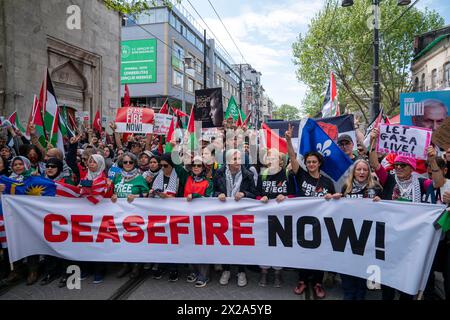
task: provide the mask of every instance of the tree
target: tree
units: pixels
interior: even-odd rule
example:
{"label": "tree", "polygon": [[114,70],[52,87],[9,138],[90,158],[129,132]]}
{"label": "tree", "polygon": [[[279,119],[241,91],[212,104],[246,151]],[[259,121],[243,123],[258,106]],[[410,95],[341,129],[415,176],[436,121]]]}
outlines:
{"label": "tree", "polygon": [[[132,14],[136,14],[141,13],[154,7],[160,5],[162,5],[171,7],[173,3],[169,0],[163,0],[160,2],[157,0],[103,0],[108,8],[115,10],[127,15]],[[181,0],[176,0],[177,4]]]}
{"label": "tree", "polygon": [[299,114],[299,110],[297,107],[286,104],[284,104],[274,109],[272,117],[273,119],[288,120],[298,120],[300,116]]}
{"label": "tree", "polygon": [[[309,93],[305,100],[309,103],[307,114],[319,113],[331,69],[335,73],[338,87],[338,96],[342,112],[346,110],[353,111],[358,110],[362,112],[367,120],[372,96],[373,31],[369,26],[373,20],[370,2],[361,0],[355,1],[353,7],[345,8],[340,6],[340,0],[329,0],[327,6],[312,19],[307,33],[298,37],[297,41],[293,43],[294,63],[298,66],[297,73],[297,78],[309,86]],[[398,112],[400,92],[411,91],[411,82],[409,69],[413,56],[414,36],[444,26],[444,20],[437,12],[426,9],[422,12],[414,7],[404,13],[406,8],[397,6],[397,0],[387,0],[381,2],[380,45],[380,69],[381,103],[388,115]]]}

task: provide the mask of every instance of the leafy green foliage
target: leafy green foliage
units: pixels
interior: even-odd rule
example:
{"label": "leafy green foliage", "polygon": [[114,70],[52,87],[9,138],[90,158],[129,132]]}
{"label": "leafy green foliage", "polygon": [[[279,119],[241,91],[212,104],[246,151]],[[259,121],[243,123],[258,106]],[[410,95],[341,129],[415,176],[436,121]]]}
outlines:
{"label": "leafy green foliage", "polygon": [[274,119],[281,120],[298,120],[300,117],[300,113],[298,108],[287,104],[283,104],[279,107],[275,108],[275,109],[272,114],[272,118]]}
{"label": "leafy green foliage", "polygon": [[[172,1],[168,0],[164,0],[160,1],[156,0],[103,0],[108,8],[122,13],[127,15],[134,14],[138,14],[143,12],[156,6],[167,6],[172,7]],[[182,0],[176,0],[178,3]]]}

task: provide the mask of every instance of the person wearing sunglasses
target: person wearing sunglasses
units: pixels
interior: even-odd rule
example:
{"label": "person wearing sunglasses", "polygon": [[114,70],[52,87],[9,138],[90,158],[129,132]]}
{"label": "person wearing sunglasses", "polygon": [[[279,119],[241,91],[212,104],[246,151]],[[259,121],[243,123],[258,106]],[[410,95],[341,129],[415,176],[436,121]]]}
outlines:
{"label": "person wearing sunglasses", "polygon": [[[154,197],[164,199],[179,197],[183,197],[183,187],[186,181],[181,179],[180,178],[173,162],[171,153],[164,153],[160,159],[161,171],[154,179],[153,186],[149,193],[149,197]],[[169,270],[169,282],[174,282],[178,281],[178,264],[169,264],[166,266]],[[158,265],[153,265],[153,278],[158,280],[162,278],[163,269]],[[181,177],[185,180],[185,175]]]}
{"label": "person wearing sunglasses", "polygon": [[[142,198],[148,196],[149,188],[146,181],[139,171],[137,157],[131,153],[125,153],[121,158],[118,163],[121,172],[115,176],[113,181],[114,187],[114,193],[111,198],[112,203],[116,203],[118,198],[126,198],[129,203],[133,202],[135,198],[139,197]],[[136,278],[140,275],[142,268],[142,264],[135,263],[132,268],[129,263],[123,263],[122,266],[117,275],[118,278],[122,278],[130,272],[130,278]]]}
{"label": "person wearing sunglasses", "polygon": [[[206,169],[201,156],[198,155],[193,158],[192,164],[184,166],[179,165],[175,165],[175,169],[177,173],[184,185],[183,197],[189,202],[193,201],[193,199],[204,197],[211,197],[213,194],[213,182],[211,178],[207,178],[206,173]],[[195,283],[195,287],[199,288],[206,286],[209,281],[209,265],[200,264],[198,265],[190,265],[191,270],[194,270],[187,276],[187,282],[191,283]]]}
{"label": "person wearing sunglasses", "polygon": [[[420,177],[416,172],[416,160],[412,158],[401,155],[397,155],[394,160],[394,174],[387,172],[385,168],[380,164],[377,154],[374,148],[370,152],[370,165],[377,175],[383,188],[383,194],[382,198],[386,200],[393,200],[420,203],[425,195],[428,188],[431,184],[438,185],[442,184],[438,176],[433,176],[433,180]],[[382,296],[383,300],[394,300],[396,290],[392,288],[382,285]],[[376,127],[371,133],[371,144],[373,147],[379,135],[379,131]],[[413,300],[413,296],[400,291],[400,300]],[[431,159],[435,156],[433,154],[434,147],[428,148],[428,155]]]}
{"label": "person wearing sunglasses", "polygon": [[[44,276],[40,283],[42,285],[47,285],[54,281],[57,278],[61,276],[58,286],[61,288],[66,286],[67,278],[65,271],[69,265],[74,264],[71,262],[66,260],[51,256],[44,256]],[[45,177],[53,181],[67,184],[71,185],[75,185],[74,181],[69,177],[65,176],[64,169],[64,165],[63,161],[55,157],[51,157],[46,160],[46,165]]]}
{"label": "person wearing sunglasses", "polygon": [[[292,143],[293,127],[289,124],[288,129],[285,134],[288,149],[288,153],[291,163],[291,165],[294,176],[292,180],[291,188],[296,188],[290,192],[297,196],[302,197],[322,197],[329,201],[335,193],[335,188],[332,180],[322,175],[320,171],[323,161],[323,157],[319,152],[311,151],[304,155],[304,163],[306,170],[301,167]],[[324,271],[304,269],[299,269],[299,280],[297,285],[294,289],[295,294],[300,295],[304,293],[307,287],[306,283],[309,278],[312,278],[313,287],[316,298],[321,299],[325,298],[326,293],[322,283],[324,276]]]}

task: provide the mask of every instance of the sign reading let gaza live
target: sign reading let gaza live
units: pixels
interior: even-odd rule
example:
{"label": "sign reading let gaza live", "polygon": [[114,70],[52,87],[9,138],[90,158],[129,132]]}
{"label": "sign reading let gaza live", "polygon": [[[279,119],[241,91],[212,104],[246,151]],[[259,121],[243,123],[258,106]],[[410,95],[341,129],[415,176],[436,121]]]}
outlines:
{"label": "sign reading let gaza live", "polygon": [[144,40],[138,40],[122,41],[121,46],[122,50],[121,69],[121,83],[124,84],[147,83],[153,83],[157,81],[156,73],[157,51],[157,43],[156,39],[146,39]]}

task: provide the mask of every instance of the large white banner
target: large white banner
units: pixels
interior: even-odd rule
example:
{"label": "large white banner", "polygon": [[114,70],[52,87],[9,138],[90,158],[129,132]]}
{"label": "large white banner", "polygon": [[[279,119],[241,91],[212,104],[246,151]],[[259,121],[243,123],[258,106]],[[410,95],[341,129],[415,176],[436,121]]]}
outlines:
{"label": "large white banner", "polygon": [[434,224],[446,206],[389,201],[375,202],[362,199],[350,199],[332,200],[301,198],[287,200],[279,204],[272,201],[267,204],[254,200],[244,199],[238,202],[230,199],[224,203],[212,198],[197,199],[189,203],[184,199],[136,199],[131,205],[124,199],[119,199],[116,205],[106,198],[96,206],[84,199],[53,198],[43,197],[2,195],[2,201],[11,262],[35,254],[51,255],[78,261],[199,263],[219,264],[267,265],[332,271],[374,280],[413,295],[424,289],[441,232]]}

